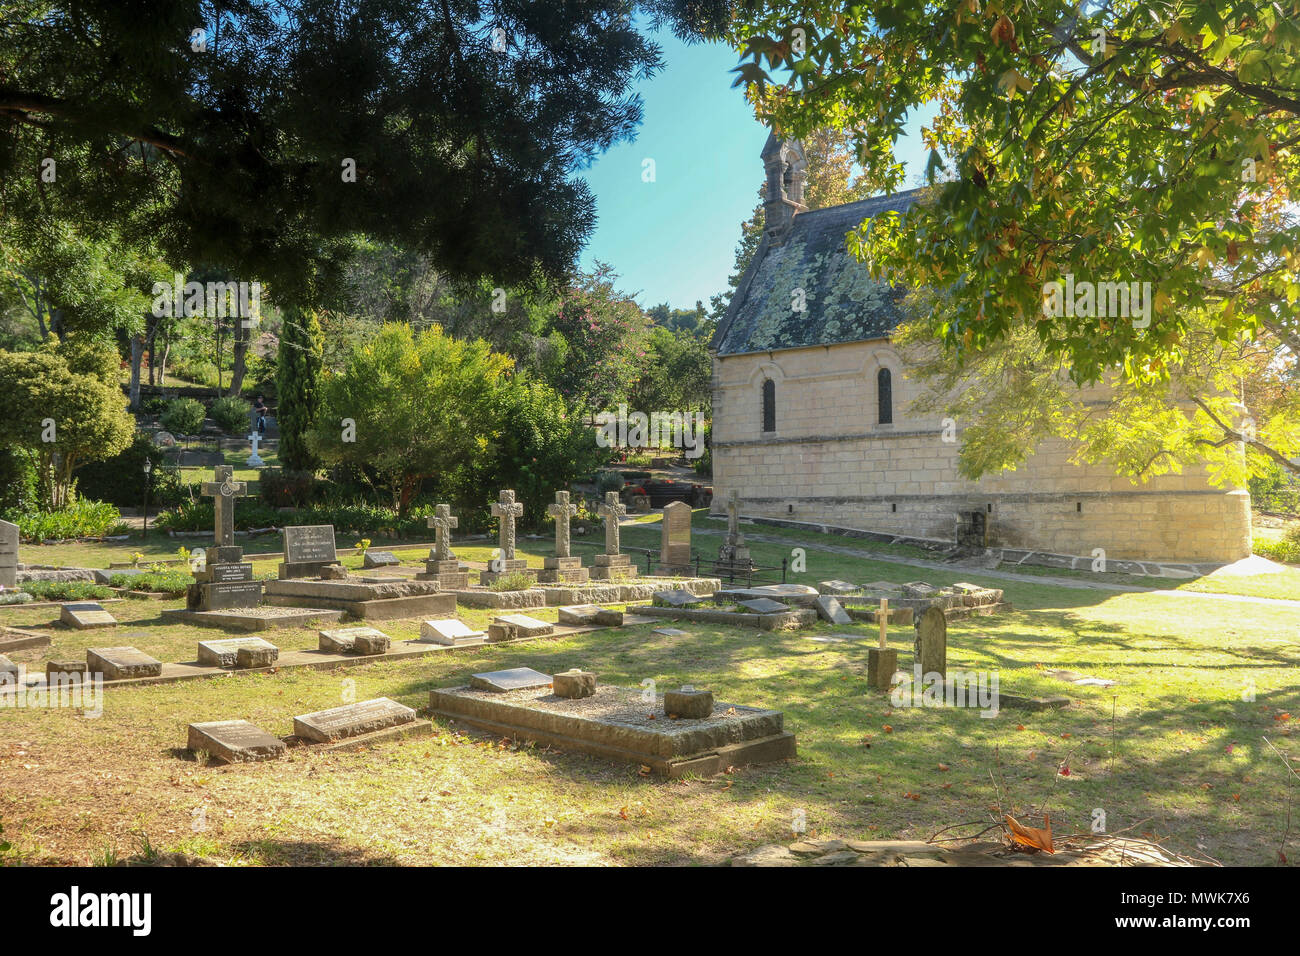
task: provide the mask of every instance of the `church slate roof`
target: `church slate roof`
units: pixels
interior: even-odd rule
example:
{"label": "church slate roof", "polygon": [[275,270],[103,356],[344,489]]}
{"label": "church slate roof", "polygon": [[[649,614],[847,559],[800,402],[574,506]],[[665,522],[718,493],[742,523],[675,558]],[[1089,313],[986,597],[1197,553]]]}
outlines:
{"label": "church slate roof", "polygon": [[[781,245],[770,246],[765,236],[736,291],[727,313],[716,332],[711,346],[720,356],[857,341],[888,336],[901,321],[901,292],[870,278],[865,267],[845,250],[845,236],[863,221],[887,210],[905,211],[918,199],[919,189],[796,214]],[[806,311],[797,311],[791,306],[795,289],[804,289]]]}

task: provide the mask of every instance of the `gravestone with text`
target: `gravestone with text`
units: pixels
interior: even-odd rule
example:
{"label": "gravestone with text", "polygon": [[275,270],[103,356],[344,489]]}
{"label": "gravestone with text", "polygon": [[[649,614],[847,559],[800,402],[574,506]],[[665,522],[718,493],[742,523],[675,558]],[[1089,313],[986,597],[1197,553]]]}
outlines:
{"label": "gravestone with text", "polygon": [[594,559],[595,566],[590,569],[590,577],[595,580],[615,581],[621,579],[633,578],[637,576],[637,568],[631,564],[630,556],[621,553],[619,520],[627,513],[626,507],[621,503],[618,492],[612,491],[606,493],[605,501],[597,510],[604,520],[606,544],[604,553],[596,555]]}
{"label": "gravestone with text", "polygon": [[442,590],[457,590],[469,588],[469,572],[460,570],[460,561],[451,548],[452,530],[458,527],[458,517],[451,515],[450,506],[440,502],[435,508],[435,513],[427,518],[427,526],[435,532],[435,543],[425,564],[425,571],[416,576],[421,580],[436,580]]}
{"label": "gravestone with text", "polygon": [[191,751],[207,753],[214,760],[225,763],[248,762],[272,759],[283,754],[287,748],[285,742],[245,720],[219,721],[195,723],[188,726],[187,748]]}
{"label": "gravestone with text", "polygon": [[19,540],[19,529],[16,524],[6,521],[0,520],[0,588],[9,589],[15,588],[17,584],[16,578]]}
{"label": "gravestone with text", "polygon": [[120,680],[161,676],[162,662],[132,647],[91,648],[87,650],[87,669],[90,674],[101,674],[104,680]]}
{"label": "gravestone with text", "polygon": [[922,677],[934,673],[946,678],[947,621],[943,608],[932,606],[923,611],[916,623],[915,660],[919,665]]}
{"label": "gravestone with text", "polygon": [[339,565],[336,549],[334,528],[331,524],[310,526],[288,526],[283,529],[284,558],[278,569],[279,579],[285,579],[319,577],[327,566]]}
{"label": "gravestone with text", "polygon": [[234,526],[235,498],[247,494],[247,483],[233,480],[233,467],[222,465],[214,468],[214,481],[202,483],[201,494],[214,498],[214,545],[206,550],[205,569],[193,572],[196,582],[187,588],[186,609],[204,611],[258,607],[262,601],[263,584],[253,578],[252,564],[243,562],[243,548],[235,545]]}
{"label": "gravestone with text", "polygon": [[570,502],[570,492],[558,490],[555,503],[547,506],[547,511],[555,519],[555,555],[543,559],[543,568],[538,574],[538,581],[544,583],[587,583],[589,579],[589,570],[582,567],[581,557],[571,555],[570,521],[579,509]]}
{"label": "gravestone with text", "polygon": [[661,528],[660,556],[656,573],[662,575],[685,575],[691,573],[691,521],[692,513],[690,505],[683,501],[672,501],[664,506]]}

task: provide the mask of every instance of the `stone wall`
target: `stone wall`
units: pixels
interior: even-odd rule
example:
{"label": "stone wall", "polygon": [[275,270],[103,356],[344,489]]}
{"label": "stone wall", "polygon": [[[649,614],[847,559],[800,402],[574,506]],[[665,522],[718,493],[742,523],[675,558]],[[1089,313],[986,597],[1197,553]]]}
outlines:
{"label": "stone wall", "polygon": [[[960,513],[984,512],[990,545],[1089,555],[1099,547],[1111,558],[1212,562],[1237,560],[1250,554],[1250,499],[1245,489],[1212,487],[1200,468],[1135,484],[1101,467],[1072,465],[1068,443],[1055,440],[1044,443],[1019,469],[973,482],[959,478],[956,468],[960,436],[937,415],[921,416],[909,410],[920,389],[904,377],[902,360],[886,340],[714,358],[714,512],[721,512],[732,488],[740,493],[743,513],[955,541]],[[882,367],[892,370],[893,424],[877,424],[877,374]],[[762,433],[761,390],[765,377],[776,381],[776,431]]]}

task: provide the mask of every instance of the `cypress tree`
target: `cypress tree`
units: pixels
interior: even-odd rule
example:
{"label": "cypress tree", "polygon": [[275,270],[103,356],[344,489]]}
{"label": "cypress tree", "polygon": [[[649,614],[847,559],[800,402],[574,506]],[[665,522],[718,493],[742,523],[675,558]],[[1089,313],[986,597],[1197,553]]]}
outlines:
{"label": "cypress tree", "polygon": [[315,311],[292,308],[285,312],[278,350],[278,364],[276,382],[278,407],[277,416],[280,431],[279,460],[284,470],[313,471],[318,463],[307,444],[307,436],[314,423],[319,403],[320,378],[323,362],[323,334]]}

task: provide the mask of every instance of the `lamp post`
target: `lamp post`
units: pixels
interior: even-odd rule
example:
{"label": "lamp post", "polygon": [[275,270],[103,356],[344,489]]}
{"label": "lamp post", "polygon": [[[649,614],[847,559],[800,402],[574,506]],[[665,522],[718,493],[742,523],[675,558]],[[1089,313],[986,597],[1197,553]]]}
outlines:
{"label": "lamp post", "polygon": [[149,501],[150,479],[152,468],[152,460],[146,456],[143,465],[143,470],[145,477],[144,512],[144,518],[142,539],[147,538],[148,528],[148,515]]}

